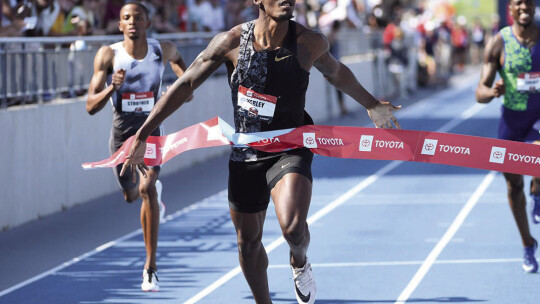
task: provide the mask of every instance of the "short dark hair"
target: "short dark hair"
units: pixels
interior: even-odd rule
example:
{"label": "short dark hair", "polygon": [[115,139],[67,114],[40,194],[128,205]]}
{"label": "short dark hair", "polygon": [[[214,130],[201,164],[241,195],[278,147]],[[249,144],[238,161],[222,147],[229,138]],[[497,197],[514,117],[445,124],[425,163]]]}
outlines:
{"label": "short dark hair", "polygon": [[144,12],[147,18],[149,17],[149,10],[148,8],[143,2],[134,0],[127,0],[123,6],[122,5],[120,12],[125,6],[130,5],[135,5],[141,8]]}

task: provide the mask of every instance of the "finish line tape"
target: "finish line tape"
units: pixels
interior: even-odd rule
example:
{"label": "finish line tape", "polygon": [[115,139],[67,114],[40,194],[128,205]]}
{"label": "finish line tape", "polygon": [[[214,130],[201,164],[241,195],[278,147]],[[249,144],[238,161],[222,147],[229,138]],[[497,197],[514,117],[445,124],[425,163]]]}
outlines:
{"label": "finish line tape", "polygon": [[[150,136],[147,140],[147,149],[144,162],[149,166],[157,166],[186,151],[201,148],[228,145],[246,145],[262,151],[277,152],[304,147],[319,155],[343,158],[385,160],[399,160],[441,164],[498,171],[535,176],[540,176],[540,145],[496,139],[446,133],[388,129],[316,125],[307,125],[292,129],[243,134],[234,133],[234,129],[219,117],[215,117],[207,121],[194,125],[172,134],[164,136]],[[101,161],[81,164],[84,169],[114,167],[124,162],[134,139],[130,137],[119,150],[110,157]]]}

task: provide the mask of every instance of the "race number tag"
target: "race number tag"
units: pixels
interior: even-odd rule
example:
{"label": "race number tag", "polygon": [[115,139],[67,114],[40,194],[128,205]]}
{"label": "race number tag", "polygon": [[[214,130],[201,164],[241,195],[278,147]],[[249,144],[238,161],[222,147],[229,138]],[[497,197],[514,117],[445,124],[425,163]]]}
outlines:
{"label": "race number tag", "polygon": [[238,105],[243,109],[248,112],[248,115],[252,117],[257,117],[260,121],[271,122],[273,118],[277,101],[277,97],[269,95],[261,94],[240,85],[238,91]]}
{"label": "race number tag", "polygon": [[534,72],[530,73],[522,73],[518,75],[517,84],[517,89],[519,92],[526,93],[534,93],[540,91],[540,72]]}
{"label": "race number tag", "polygon": [[122,93],[122,112],[150,112],[154,105],[155,101],[153,92],[144,92],[140,93]]}

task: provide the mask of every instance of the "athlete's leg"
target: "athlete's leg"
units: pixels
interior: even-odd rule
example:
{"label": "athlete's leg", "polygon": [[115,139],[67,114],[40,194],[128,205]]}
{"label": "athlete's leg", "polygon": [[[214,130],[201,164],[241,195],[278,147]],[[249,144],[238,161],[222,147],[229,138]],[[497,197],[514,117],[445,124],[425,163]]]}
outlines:
{"label": "athlete's leg", "polygon": [[275,206],[276,213],[284,238],[288,242],[291,254],[290,261],[291,265],[296,268],[303,267],[306,261],[306,254],[310,241],[310,235],[306,221],[311,199],[312,187],[312,183],[310,179],[303,175],[298,173],[287,173],[280,179],[272,190],[271,193]]}
{"label": "athlete's leg", "polygon": [[526,202],[524,190],[524,180],[522,175],[515,174],[509,173],[504,173],[507,185],[507,190],[508,200],[516,223],[523,243],[524,247],[531,246],[534,244],[534,240],[531,235],[528,222],[526,208]]}
{"label": "athlete's leg", "polygon": [[142,200],[140,216],[141,218],[141,222],[147,255],[144,269],[152,268],[157,271],[156,259],[159,225],[159,209],[155,184],[158,177],[158,171],[152,168],[146,173],[146,178],[139,172],[140,183],[138,188]]}
{"label": "athlete's leg", "polygon": [[257,304],[267,304],[272,303],[270,297],[267,275],[268,259],[267,255],[262,243],[263,226],[265,221],[266,211],[254,213],[247,213],[231,210],[230,214],[236,230],[240,265]]}
{"label": "athlete's leg", "polygon": [[[540,177],[533,177],[532,180],[530,192],[533,194],[540,194]],[[540,145],[540,140],[537,140],[533,142],[533,144],[538,145]],[[535,132],[538,133],[538,131]]]}

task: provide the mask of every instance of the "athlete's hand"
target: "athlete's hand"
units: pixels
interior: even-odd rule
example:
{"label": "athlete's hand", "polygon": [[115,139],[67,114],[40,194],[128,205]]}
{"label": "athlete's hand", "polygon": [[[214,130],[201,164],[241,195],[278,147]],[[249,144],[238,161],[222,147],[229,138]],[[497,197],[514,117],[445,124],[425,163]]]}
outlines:
{"label": "athlete's hand", "polygon": [[115,92],[117,90],[123,85],[125,78],[126,70],[124,69],[118,69],[112,76],[112,84],[114,87]]}
{"label": "athlete's hand", "polygon": [[129,169],[132,170],[134,181],[136,181],[136,172],[138,168],[146,179],[146,173],[149,169],[144,162],[144,157],[146,149],[146,142],[142,141],[136,139],[133,143],[130,150],[129,154],[126,158],[126,160],[123,165],[120,173],[120,177],[124,175],[125,171]]}
{"label": "athlete's hand", "polygon": [[503,95],[504,95],[505,91],[504,81],[502,78],[497,81],[492,89],[493,90],[493,94],[495,97],[499,97]]}
{"label": "athlete's hand", "polygon": [[393,114],[394,111],[401,109],[401,106],[395,106],[388,102],[381,101],[378,105],[368,110],[368,114],[370,118],[373,122],[377,128],[387,128],[391,129],[395,126],[397,129],[401,129],[401,127],[396,119]]}

